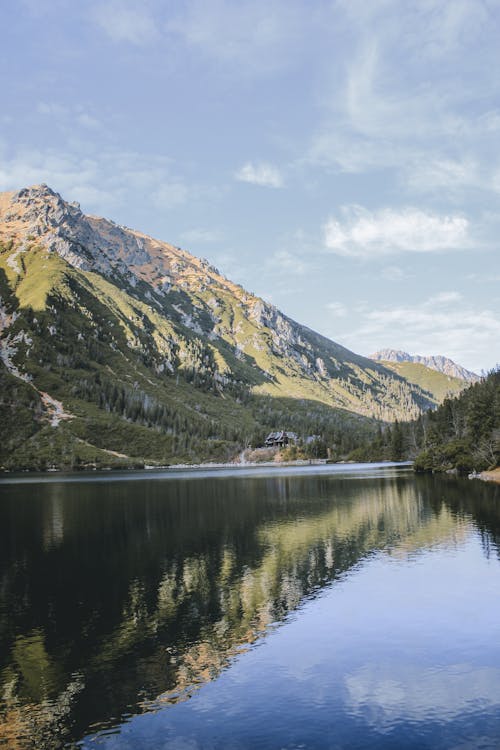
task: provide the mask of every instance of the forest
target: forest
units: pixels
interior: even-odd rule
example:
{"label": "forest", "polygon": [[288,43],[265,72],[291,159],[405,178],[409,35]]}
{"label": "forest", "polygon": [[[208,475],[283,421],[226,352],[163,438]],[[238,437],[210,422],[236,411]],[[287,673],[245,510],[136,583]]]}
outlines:
{"label": "forest", "polygon": [[438,408],[424,412],[417,419],[407,422],[396,422],[391,425],[380,425],[373,440],[365,440],[349,454],[349,459],[362,461],[385,460],[413,460],[416,472],[451,471],[465,473],[493,468],[500,464],[500,368],[496,368],[479,382],[471,385],[458,396],[446,399]]}

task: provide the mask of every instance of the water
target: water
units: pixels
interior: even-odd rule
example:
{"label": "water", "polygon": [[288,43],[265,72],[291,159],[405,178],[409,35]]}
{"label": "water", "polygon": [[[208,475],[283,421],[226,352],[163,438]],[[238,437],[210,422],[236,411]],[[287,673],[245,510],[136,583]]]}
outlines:
{"label": "water", "polygon": [[301,469],[139,473],[118,475],[20,477],[0,481],[0,747],[20,749],[95,748],[175,748],[183,750],[231,748],[395,748],[500,748],[500,488],[475,481],[413,476],[407,469],[307,467]]}

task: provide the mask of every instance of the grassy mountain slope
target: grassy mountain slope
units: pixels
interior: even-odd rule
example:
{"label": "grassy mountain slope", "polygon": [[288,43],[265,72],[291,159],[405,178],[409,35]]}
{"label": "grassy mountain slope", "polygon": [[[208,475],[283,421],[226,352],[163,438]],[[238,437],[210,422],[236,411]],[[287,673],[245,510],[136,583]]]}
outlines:
{"label": "grassy mountain slope", "polygon": [[452,360],[441,355],[412,355],[401,350],[388,349],[384,349],[370,355],[370,358],[376,361],[396,363],[403,363],[405,362],[423,365],[433,370],[440,372],[453,378],[470,382],[477,382],[481,379],[477,374],[456,363]]}
{"label": "grassy mountain slope", "polygon": [[437,404],[441,403],[446,397],[460,393],[468,385],[467,381],[454,377],[445,374],[419,363],[409,362],[401,362],[383,361],[384,366],[393,371],[402,377],[408,382],[417,386],[427,393],[431,394]]}
{"label": "grassy mountain slope", "polygon": [[37,186],[14,193],[0,194],[0,352],[6,386],[1,407],[14,416],[9,441],[2,441],[0,461],[9,466],[77,465],[90,462],[120,464],[227,458],[248,443],[260,443],[268,429],[284,427],[304,435],[319,434],[347,448],[359,431],[369,435],[375,420],[408,419],[433,406],[438,397],[377,362],[365,359],[287,318],[278,310],[222,276],[214,267],[182,250],[106,220],[83,215],[76,204],[68,204],[46,186]]}

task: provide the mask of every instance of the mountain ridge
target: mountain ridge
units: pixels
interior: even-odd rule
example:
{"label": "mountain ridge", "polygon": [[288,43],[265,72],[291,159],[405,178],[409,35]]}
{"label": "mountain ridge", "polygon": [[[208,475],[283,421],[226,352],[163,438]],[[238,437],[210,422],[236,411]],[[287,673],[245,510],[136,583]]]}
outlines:
{"label": "mountain ridge", "polygon": [[[109,454],[141,456],[158,461],[228,456],[250,440],[255,445],[268,428],[288,428],[300,434],[326,434],[332,444],[342,447],[356,429],[370,430],[370,420],[408,419],[437,404],[437,397],[378,363],[354,353],[289,318],[278,309],[222,276],[213,265],[175,246],[102,218],[84,215],[77,203],[68,203],[44,184],[0,195],[0,352],[6,393],[15,394],[2,406],[11,424],[19,402],[32,417],[23,434],[31,432],[27,444],[46,457],[62,449],[63,434],[76,459],[89,460],[86,445]],[[24,450],[19,439],[8,455]]]}
{"label": "mountain ridge", "polygon": [[442,355],[412,355],[402,350],[388,349],[383,349],[368,356],[375,361],[390,362],[410,362],[420,364],[449,376],[472,382],[478,382],[481,378],[475,373],[454,362],[453,360]]}

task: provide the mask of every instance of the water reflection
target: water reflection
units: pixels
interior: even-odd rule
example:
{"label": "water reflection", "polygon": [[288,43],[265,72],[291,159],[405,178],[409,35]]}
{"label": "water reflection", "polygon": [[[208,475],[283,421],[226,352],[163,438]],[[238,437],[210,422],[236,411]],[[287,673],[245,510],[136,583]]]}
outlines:
{"label": "water reflection", "polygon": [[[493,502],[498,490],[478,484],[409,477],[354,480],[323,476],[172,480],[164,481],[51,484],[0,487],[0,742],[19,748],[58,748],[94,730],[115,725],[131,714],[181,701],[221,673],[235,655],[250,646],[273,624],[281,622],[307,598],[344,575],[381,549],[398,561],[437,546],[458,547],[477,527],[482,535],[485,555],[498,555],[500,516]],[[398,679],[371,675],[367,667],[352,674],[349,688],[354,706],[375,691],[385,712],[399,700]],[[421,678],[422,692],[412,699],[418,708],[425,696],[426,679]]]}
{"label": "water reflection", "polygon": [[469,663],[458,663],[441,670],[426,666],[402,664],[381,669],[381,665],[372,663],[361,667],[347,677],[348,705],[354,714],[364,718],[380,732],[392,727],[403,715],[408,722],[427,722],[443,720],[453,720],[480,707],[482,711],[500,707],[500,672],[498,668],[485,665],[472,670]]}

